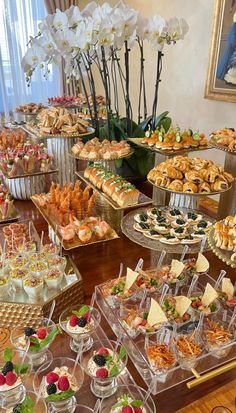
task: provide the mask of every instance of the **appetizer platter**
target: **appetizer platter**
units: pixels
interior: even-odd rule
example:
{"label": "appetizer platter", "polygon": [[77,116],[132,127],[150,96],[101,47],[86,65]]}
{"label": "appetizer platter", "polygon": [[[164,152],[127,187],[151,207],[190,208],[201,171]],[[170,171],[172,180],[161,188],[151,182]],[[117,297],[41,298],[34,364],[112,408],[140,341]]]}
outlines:
{"label": "appetizer platter", "polygon": [[179,194],[200,196],[217,194],[222,193],[231,189],[234,178],[230,173],[225,172],[223,167],[220,165],[216,165],[211,161],[200,158],[194,158],[192,159],[181,156],[176,156],[159,164],[150,171],[147,176],[148,181],[157,188],[170,192]]}
{"label": "appetizer platter", "polygon": [[106,221],[102,221],[101,218],[94,216],[94,209],[96,194],[91,194],[91,189],[88,185],[83,191],[81,187],[81,181],[76,181],[74,188],[72,184],[64,185],[61,190],[59,185],[52,183],[50,191],[48,194],[33,195],[31,198],[38,209],[55,233],[65,250],[68,250],[87,245],[99,242],[108,241],[119,237]]}
{"label": "appetizer platter", "polygon": [[16,107],[15,110],[16,113],[22,113],[28,115],[34,114],[32,115],[34,115],[38,113],[41,109],[45,109],[45,106],[41,103],[26,103],[28,104],[23,104]]}
{"label": "appetizer platter", "polygon": [[153,133],[147,132],[147,135],[150,135],[142,138],[129,138],[129,141],[143,148],[148,149],[154,152],[160,153],[164,155],[183,154],[192,151],[196,151],[203,150],[211,148],[210,147],[203,133],[193,132],[191,129],[182,131],[178,128],[170,128],[167,133],[162,129],[156,129]]}
{"label": "appetizer platter", "polygon": [[[48,103],[50,106],[59,107],[79,108],[88,106],[86,96],[81,93],[80,93],[76,96],[66,96],[52,97],[48,98]],[[96,102],[97,106],[103,106],[106,104],[105,99],[102,95],[97,95],[96,98]],[[88,95],[89,105],[93,105],[92,95]]]}
{"label": "appetizer platter", "polygon": [[224,220],[216,222],[212,227],[209,232],[208,237],[208,242],[211,248],[216,255],[224,262],[229,265],[233,268],[236,268],[236,216],[227,216]]}
{"label": "appetizer platter", "polygon": [[72,138],[82,136],[88,136],[94,133],[94,129],[89,126],[89,123],[79,118],[79,116],[70,112],[66,109],[62,108],[47,108],[49,109],[44,109],[37,115],[36,119],[31,121],[26,124],[26,128],[24,130],[32,132],[35,136],[42,139],[52,137],[65,137]]}
{"label": "appetizer platter", "polygon": [[137,206],[143,206],[152,203],[152,199],[141,193],[135,188],[136,187],[125,180],[125,179],[115,174],[110,170],[99,164],[95,164],[86,168],[85,171],[77,172],[76,173],[80,179],[81,179],[88,185],[89,185],[96,191],[105,198],[107,202],[115,209],[124,209],[131,208]]}
{"label": "appetizer platter", "polygon": [[221,150],[234,154],[236,154],[236,132],[234,128],[224,128],[218,130],[211,133],[209,143],[214,147]]}
{"label": "appetizer platter", "polygon": [[22,146],[27,139],[27,135],[25,131],[21,128],[15,127],[11,128],[5,127],[1,127],[0,130],[0,152],[4,152],[8,150],[13,150],[19,146]]}
{"label": "appetizer platter", "polygon": [[9,191],[3,182],[2,183],[0,178],[0,223],[12,221],[16,220],[20,217],[19,213],[15,207],[13,198],[9,192]]}
{"label": "appetizer platter", "polygon": [[72,148],[72,152],[71,155],[77,159],[91,161],[96,161],[100,160],[109,161],[113,161],[117,159],[127,158],[133,154],[133,151],[128,143],[124,140],[119,142],[113,140],[111,142],[106,139],[100,142],[98,138],[92,138],[94,139],[88,141],[88,142],[84,143],[79,139]]}
{"label": "appetizer platter", "polygon": [[[182,253],[185,244],[189,246],[189,253],[199,252],[201,242],[207,234],[215,220],[205,214],[199,213],[187,208],[175,208],[159,206],[153,206],[147,209],[140,208],[125,215],[122,220],[121,225],[122,231],[128,238],[142,246],[157,251],[161,251],[165,248],[168,253]],[[206,242],[204,247],[206,251],[209,247]]]}

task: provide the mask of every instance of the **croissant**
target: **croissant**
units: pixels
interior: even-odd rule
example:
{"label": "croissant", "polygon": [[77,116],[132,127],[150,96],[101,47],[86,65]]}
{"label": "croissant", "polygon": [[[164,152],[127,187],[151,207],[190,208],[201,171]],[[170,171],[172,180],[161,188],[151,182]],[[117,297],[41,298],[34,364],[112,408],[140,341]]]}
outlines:
{"label": "croissant", "polygon": [[210,193],[211,191],[210,185],[208,183],[204,182],[202,182],[199,186],[199,193]]}
{"label": "croissant", "polygon": [[166,187],[169,189],[175,191],[182,192],[183,190],[183,182],[180,180],[176,180],[178,179],[174,180]]}
{"label": "croissant", "polygon": [[167,165],[162,172],[164,176],[165,174],[168,178],[175,179],[182,179],[183,177],[183,176],[182,172],[171,166]]}
{"label": "croissant", "polygon": [[198,186],[192,182],[186,182],[183,186],[183,192],[196,193],[198,192]]}
{"label": "croissant", "polygon": [[217,179],[214,183],[211,184],[211,190],[214,192],[221,191],[228,188],[228,183],[221,179]]}
{"label": "croissant", "polygon": [[162,174],[154,169],[151,169],[148,174],[147,177],[150,181],[155,182],[155,181],[158,176],[162,178]]}
{"label": "croissant", "polygon": [[221,173],[220,177],[224,177],[229,183],[232,183],[234,180],[234,176],[233,178],[232,174],[226,172],[222,172],[222,175]]}
{"label": "croissant", "polygon": [[220,174],[213,169],[209,168],[209,169],[203,171],[203,176],[204,180],[208,182],[209,183],[213,183],[218,179],[219,175]]}
{"label": "croissant", "polygon": [[186,180],[192,182],[196,184],[200,184],[204,181],[203,180],[201,172],[189,171],[190,172],[186,172],[185,176]]}

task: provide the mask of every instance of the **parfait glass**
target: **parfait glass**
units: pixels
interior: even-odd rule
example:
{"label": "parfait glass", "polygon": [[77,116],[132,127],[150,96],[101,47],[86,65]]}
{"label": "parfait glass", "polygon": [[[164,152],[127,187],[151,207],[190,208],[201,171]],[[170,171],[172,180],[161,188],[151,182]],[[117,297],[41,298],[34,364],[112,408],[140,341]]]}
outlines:
{"label": "parfait glass", "polygon": [[[6,384],[0,386],[0,408],[7,409],[13,407],[17,404],[21,403],[24,399],[26,394],[26,390],[24,384],[25,380],[31,371],[31,363],[30,359],[27,354],[26,357],[24,352],[17,350],[12,350],[12,354],[11,361],[14,366],[19,366],[23,370],[21,374],[16,373],[15,367],[12,372],[18,375],[17,379],[15,383],[11,386],[7,386]],[[3,351],[0,355],[0,373],[5,364],[4,353]]]}
{"label": "parfait glass", "polygon": [[[206,349],[210,352],[212,357],[219,359],[226,357],[229,353],[232,347],[232,344],[235,340],[235,330],[234,323],[230,324],[231,317],[227,316],[224,321],[216,316],[211,318],[206,318],[204,321],[204,326],[203,328],[206,341]],[[214,326],[216,323],[219,328],[223,327],[222,328],[225,332],[225,340],[224,338],[224,334],[222,335],[218,329],[218,333],[214,334]]]}
{"label": "parfait glass", "polygon": [[[56,413],[62,410],[63,412],[68,413],[74,413],[76,406],[77,402],[75,397],[81,387],[83,383],[84,378],[84,374],[81,366],[72,359],[65,357],[60,357],[49,361],[40,366],[36,372],[33,378],[33,387],[36,394],[48,404],[48,411],[51,413]],[[49,392],[48,388],[49,384],[46,378],[47,374],[52,373],[52,372],[64,377],[66,376],[69,382],[69,388],[65,391],[59,391],[58,386],[59,380],[53,384],[56,386],[56,393],[47,394]]]}
{"label": "parfait glass", "polygon": [[[27,391],[27,392],[24,399],[20,404],[24,405],[21,407],[23,412],[24,411],[27,412],[32,410],[27,410],[27,407],[26,407],[29,402],[29,399],[31,399],[32,406],[33,408],[32,412],[37,413],[47,413],[47,406],[43,399],[37,401],[37,396],[34,392],[30,391]],[[6,410],[5,413],[14,413],[14,407],[20,407],[17,405],[12,408]],[[20,410],[17,410],[17,412],[19,411],[20,413]],[[28,398],[28,402],[27,400]]]}
{"label": "parfait glass", "polygon": [[140,406],[144,409],[140,412],[151,413],[156,413],[156,408],[153,400],[150,395],[146,400],[147,393],[144,389],[135,385],[129,385],[124,385],[118,386],[116,394],[115,394],[108,398],[102,401],[101,406],[101,413],[109,413],[113,411],[117,413],[122,413],[122,406],[114,410],[112,407],[121,401],[122,404],[122,396],[128,395],[130,399],[130,403],[135,400],[138,400],[145,403]]}
{"label": "parfait glass", "polygon": [[[174,350],[173,335],[171,331],[167,328],[163,328],[157,332],[156,337],[152,336],[152,337],[147,336],[145,340],[145,348],[147,360],[150,367],[152,371],[155,375],[156,380],[162,383],[166,382],[167,378],[169,379],[177,362]],[[163,352],[164,357],[160,356]]]}
{"label": "parfait glass", "polygon": [[205,345],[204,341],[202,337],[201,330],[196,329],[189,331],[185,331],[175,335],[174,341],[175,345],[175,353],[179,364],[182,369],[190,371],[197,366],[198,359],[204,351]]}
{"label": "parfait glass", "polygon": [[[93,333],[99,325],[101,321],[101,316],[99,312],[96,308],[89,306],[81,305],[77,305],[79,306],[70,307],[63,311],[59,319],[60,327],[71,337],[70,344],[70,348],[75,352],[81,351],[83,352],[89,350],[93,344],[93,340],[92,335]],[[73,326],[70,325],[70,321],[71,317],[75,316],[74,312],[79,313],[82,308],[86,308],[86,314],[85,314],[87,322],[83,327],[77,325]],[[77,318],[84,318],[82,314],[82,316]]]}
{"label": "parfait glass", "polygon": [[[90,387],[93,394],[97,397],[105,398],[109,397],[115,393],[117,389],[117,380],[119,376],[123,373],[127,363],[128,357],[125,348],[118,342],[106,340],[100,341],[94,341],[92,348],[88,351],[82,354],[81,359],[81,364],[84,370],[88,376],[92,379]],[[97,364],[94,360],[94,357],[97,356],[106,358],[107,355],[110,360],[109,362],[101,363]],[[100,356],[103,354],[106,356]]]}
{"label": "parfait glass", "polygon": [[[52,361],[53,356],[49,349],[57,334],[59,332],[58,329],[53,321],[46,318],[41,318],[39,319],[34,319],[33,322],[35,334],[29,337],[25,335],[25,329],[33,327],[31,325],[21,326],[14,328],[11,332],[11,342],[15,348],[16,348],[20,351],[24,351],[27,347],[28,341],[29,339],[32,343],[29,348],[28,352],[28,356],[34,369],[48,361]],[[38,338],[36,333],[38,329],[46,329],[46,336],[44,340]],[[33,345],[33,340],[38,340],[39,346],[37,344]]]}

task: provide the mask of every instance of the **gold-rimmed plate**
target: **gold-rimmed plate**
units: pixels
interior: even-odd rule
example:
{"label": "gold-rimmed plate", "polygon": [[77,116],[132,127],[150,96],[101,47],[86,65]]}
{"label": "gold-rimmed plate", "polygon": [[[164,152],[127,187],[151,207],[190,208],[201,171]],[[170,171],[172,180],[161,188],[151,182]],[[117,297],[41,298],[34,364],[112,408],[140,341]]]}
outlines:
{"label": "gold-rimmed plate", "polygon": [[218,149],[231,154],[234,155],[236,155],[236,150],[232,150],[230,149],[226,146],[224,146],[218,143],[217,142],[214,138],[211,138],[209,142],[211,146],[215,148],[216,149]]}
{"label": "gold-rimmed plate", "polygon": [[214,253],[217,257],[228,265],[232,267],[232,268],[236,268],[236,261],[232,261],[231,258],[231,257],[233,253],[234,252],[230,251],[223,250],[216,246],[216,243],[214,238],[215,234],[215,229],[214,224],[210,229],[208,233],[208,243],[210,247]]}
{"label": "gold-rimmed plate", "polygon": [[135,151],[131,149],[126,155],[117,156],[117,157],[111,159],[95,158],[92,159],[87,157],[82,157],[78,155],[73,154],[72,152],[69,154],[72,158],[85,161],[92,162],[113,162],[120,159],[128,158],[132,156],[134,152]]}
{"label": "gold-rimmed plate", "polygon": [[89,126],[87,128],[87,132],[83,133],[79,133],[79,132],[67,134],[68,133],[55,134],[51,134],[41,133],[38,127],[29,127],[28,125],[26,126],[22,126],[22,128],[29,134],[33,134],[37,139],[41,139],[60,138],[69,138],[67,139],[74,138],[81,138],[92,135],[95,133],[95,129]]}

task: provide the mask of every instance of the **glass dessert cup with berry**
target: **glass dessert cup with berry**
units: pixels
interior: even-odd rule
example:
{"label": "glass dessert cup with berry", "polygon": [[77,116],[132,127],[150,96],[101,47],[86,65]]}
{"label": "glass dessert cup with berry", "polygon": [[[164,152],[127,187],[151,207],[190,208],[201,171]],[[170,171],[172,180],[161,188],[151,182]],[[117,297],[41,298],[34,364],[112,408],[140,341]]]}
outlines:
{"label": "glass dessert cup with berry", "polygon": [[99,325],[101,320],[101,316],[99,312],[96,308],[86,305],[77,305],[79,306],[70,307],[63,311],[59,319],[60,327],[71,337],[70,344],[70,348],[77,353],[79,351],[83,352],[89,350],[93,344],[93,340],[92,335],[93,333]]}
{"label": "glass dessert cup with berry", "polygon": [[206,318],[204,321],[203,333],[206,340],[206,348],[211,354],[214,358],[220,359],[226,357],[229,353],[232,347],[230,346],[235,339],[235,328],[233,324],[229,327],[230,320],[231,318],[227,316],[226,320],[224,321],[221,319],[216,317],[210,318]]}
{"label": "glass dessert cup with berry", "polygon": [[147,336],[145,340],[145,350],[148,363],[151,369],[155,375],[157,381],[164,383],[166,382],[167,378],[169,378],[173,372],[174,368],[177,363],[174,347],[173,338],[173,334],[168,328],[164,328],[156,333],[156,337],[152,336],[152,338]]}
{"label": "glass dessert cup with berry", "polygon": [[28,352],[28,356],[34,369],[48,361],[51,361],[53,357],[51,351],[50,353],[49,348],[56,336],[60,331],[53,321],[46,318],[42,318],[38,319],[34,319],[33,323],[35,327],[33,328],[30,326],[22,327],[18,327],[14,328],[11,332],[11,342],[15,348],[16,348],[20,351],[24,351],[27,347],[29,340],[30,342],[30,346]]}
{"label": "glass dessert cup with berry", "polygon": [[149,312],[149,308],[141,308],[136,304],[122,304],[119,310],[119,315],[120,321],[123,327],[127,332],[129,336],[135,338],[140,333],[144,335],[150,335],[154,334],[161,328],[166,324],[162,323],[158,323],[152,326],[148,324],[148,320],[147,322]]}
{"label": "glass dessert cup with berry", "polygon": [[102,284],[101,287],[102,294],[105,299],[109,305],[113,308],[117,308],[119,307],[121,303],[126,303],[130,300],[134,301],[135,300],[139,300],[143,293],[143,290],[142,290],[138,287],[136,283],[133,284],[128,290],[129,291],[124,292],[125,284],[125,277],[121,277],[115,279],[109,280]]}
{"label": "glass dessert cup with berry", "polygon": [[84,376],[83,370],[78,363],[76,365],[75,360],[64,357],[59,357],[43,364],[36,372],[33,379],[33,387],[36,394],[48,404],[48,412],[53,413],[58,412],[62,410],[69,413],[74,413],[77,404],[75,396],[83,384]]}
{"label": "glass dessert cup with berry", "polygon": [[86,374],[92,378],[90,387],[93,394],[98,397],[104,398],[109,397],[117,391],[117,379],[124,370],[126,366],[128,357],[125,348],[118,342],[106,340],[94,341],[92,348],[88,351],[82,354],[81,360],[81,364]]}
{"label": "glass dessert cup with berry", "polygon": [[147,393],[144,389],[135,385],[122,385],[118,387],[116,393],[107,399],[103,400],[101,406],[101,411],[104,413],[156,413],[156,408],[153,400],[151,396],[150,396],[145,400]]}
{"label": "glass dessert cup with berry", "polygon": [[47,413],[47,406],[43,399],[37,401],[37,395],[33,392],[28,390],[23,401],[22,402],[15,405],[5,411],[5,413]]}
{"label": "glass dessert cup with berry", "polygon": [[31,362],[28,356],[25,357],[24,352],[10,349],[11,348],[7,348],[0,354],[0,408],[8,409],[15,405],[20,403],[24,400],[26,392],[24,385],[24,381],[30,372],[31,370]]}
{"label": "glass dessert cup with berry", "polygon": [[185,331],[175,335],[174,340],[174,345],[176,357],[181,368],[190,371],[197,366],[198,361],[198,357],[202,354],[205,348],[205,343],[202,337],[201,333],[198,329],[194,329],[190,331]]}

